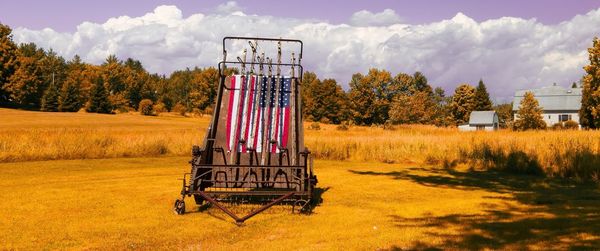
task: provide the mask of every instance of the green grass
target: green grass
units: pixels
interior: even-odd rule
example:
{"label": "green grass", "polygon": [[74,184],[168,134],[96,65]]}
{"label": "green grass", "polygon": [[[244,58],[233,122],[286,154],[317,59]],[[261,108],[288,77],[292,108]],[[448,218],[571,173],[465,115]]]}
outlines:
{"label": "green grass", "polygon": [[[287,205],[273,208],[247,221],[244,226],[238,227],[224,214],[214,207],[202,212],[194,211],[193,200],[187,200],[188,214],[178,217],[170,209],[180,190],[182,173],[188,171],[187,158],[177,157],[158,158],[127,158],[6,163],[0,165],[0,245],[0,249],[115,249],[254,250],[312,250],[335,249],[339,250],[412,249],[438,248],[445,249],[539,249],[596,248],[600,246],[600,190],[597,184],[570,183],[530,176],[514,176],[502,173],[470,171],[460,165],[456,170],[400,164],[315,161],[323,201],[310,216],[291,214]],[[238,213],[248,209],[236,208]]]}

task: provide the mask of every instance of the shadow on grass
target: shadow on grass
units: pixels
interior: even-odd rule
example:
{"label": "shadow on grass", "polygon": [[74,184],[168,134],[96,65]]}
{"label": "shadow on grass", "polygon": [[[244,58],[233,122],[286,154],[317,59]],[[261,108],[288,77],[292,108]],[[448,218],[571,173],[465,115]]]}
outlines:
{"label": "shadow on grass", "polygon": [[[399,227],[425,227],[429,235],[443,242],[438,246],[420,242],[413,243],[410,249],[433,249],[439,248],[464,249],[529,249],[533,248],[554,249],[600,249],[600,189],[597,183],[577,183],[529,175],[517,175],[494,171],[478,171],[460,172],[449,169],[436,169],[410,168],[402,171],[393,172],[349,171],[354,174],[391,177],[400,180],[409,180],[424,186],[468,190],[483,190],[504,194],[492,197],[503,200],[507,203],[485,204],[486,212],[481,214],[456,214],[441,216],[427,216],[416,218],[406,218],[395,215],[390,216],[392,221]],[[459,234],[447,234],[446,229],[458,229]],[[524,207],[516,207],[508,201],[517,201]]]}
{"label": "shadow on grass", "polygon": [[[461,160],[468,160],[473,164],[477,166],[481,166],[489,170],[500,170],[517,174],[528,174],[542,176],[560,177],[572,179],[583,180],[600,181],[600,155],[588,145],[567,145],[566,149],[562,150],[558,147],[554,146],[550,147],[550,154],[543,163],[540,162],[538,154],[527,153],[521,150],[512,148],[504,149],[497,147],[492,147],[489,143],[474,144],[472,151],[461,151]],[[456,160],[450,163],[443,163],[446,167],[456,165]]]}

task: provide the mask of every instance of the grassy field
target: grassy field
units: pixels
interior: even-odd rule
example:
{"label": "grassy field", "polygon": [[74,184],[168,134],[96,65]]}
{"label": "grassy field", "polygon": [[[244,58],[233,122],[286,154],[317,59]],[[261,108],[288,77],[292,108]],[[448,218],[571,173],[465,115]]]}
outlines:
{"label": "grassy field", "polygon": [[[466,163],[475,168],[509,170],[518,173],[531,173],[572,179],[600,181],[600,131],[535,131],[523,132],[501,131],[492,133],[486,132],[459,132],[454,128],[439,128],[431,126],[400,126],[395,130],[387,130],[377,127],[364,127],[354,126],[344,132],[333,125],[321,125],[321,130],[306,130],[306,144],[318,159],[360,161],[375,161],[385,163],[409,163],[438,165],[451,167],[457,164]],[[45,113],[0,109],[0,163],[37,160],[77,159],[133,157],[188,156],[192,144],[201,144],[210,117],[199,118],[168,115],[164,116],[149,117],[132,114],[109,115],[78,113]]]}
{"label": "grassy field", "polygon": [[79,113],[48,113],[7,109],[0,108],[0,162],[9,162],[39,160],[130,157],[155,156],[186,156],[190,154],[191,145],[201,143],[210,118],[206,117],[201,118],[174,116],[142,116],[138,114],[122,114],[114,115]]}
{"label": "grassy field", "polygon": [[[0,223],[0,249],[157,249],[210,250],[252,249],[267,250],[388,249],[595,249],[600,246],[600,189],[597,177],[599,171],[600,133],[571,131],[468,133],[460,133],[455,130],[422,126],[399,127],[395,131],[372,127],[352,127],[347,131],[338,130],[332,125],[321,125],[321,130],[306,130],[306,143],[317,158],[315,166],[319,181],[318,190],[323,201],[310,216],[290,214],[291,207],[281,206],[267,210],[238,228],[228,216],[213,208],[198,213],[193,206],[193,200],[188,200],[188,214],[179,217],[170,210],[181,189],[180,176],[189,170],[187,162],[191,145],[200,143],[209,119],[172,116],[145,117],[137,114],[104,115],[79,113],[46,113],[0,109]],[[514,175],[504,169],[533,175]],[[246,212],[251,208],[239,207],[236,212]],[[553,176],[577,179],[559,179]]]}
{"label": "grassy field", "polygon": [[186,158],[176,157],[158,158],[128,158],[88,160],[66,160],[0,164],[0,212],[0,241],[3,249],[154,249],[215,250],[317,250],[330,249],[349,250],[449,248],[454,249],[546,249],[591,248],[600,246],[600,191],[596,185],[571,185],[545,179],[494,173],[422,167],[412,165],[322,161],[316,161],[316,170],[319,176],[322,202],[310,216],[291,214],[287,205],[271,209],[238,227],[225,215],[213,207],[200,213],[192,209],[192,200],[188,200],[189,213],[183,216],[175,215],[170,208],[180,189],[179,175],[187,170]]}

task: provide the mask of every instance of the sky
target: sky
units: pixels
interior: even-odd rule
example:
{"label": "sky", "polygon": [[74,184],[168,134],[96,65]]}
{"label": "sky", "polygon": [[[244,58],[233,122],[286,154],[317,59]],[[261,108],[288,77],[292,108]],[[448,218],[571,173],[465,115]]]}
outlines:
{"label": "sky", "polygon": [[516,90],[545,86],[555,82],[566,87],[584,75],[582,68],[587,62],[587,48],[591,46],[593,37],[600,35],[600,0],[561,1],[557,0],[501,1],[480,0],[364,1],[335,0],[327,1],[278,1],[264,0],[228,1],[213,0],[191,1],[164,1],[160,0],[138,1],[84,1],[66,0],[44,1],[21,0],[5,2],[0,6],[0,22],[12,26],[15,42],[33,42],[45,48],[50,48],[66,58],[72,58],[76,53],[89,63],[100,63],[111,53],[122,59],[129,57],[138,58],[149,72],[165,74],[188,67],[214,67],[221,58],[221,38],[225,36],[263,36],[302,39],[305,45],[303,64],[306,70],[316,72],[320,78],[334,78],[346,89],[352,73],[366,73],[373,67],[386,69],[392,73],[421,71],[427,76],[431,85],[443,87],[450,94],[461,82],[475,84],[482,78],[496,101],[508,101]]}

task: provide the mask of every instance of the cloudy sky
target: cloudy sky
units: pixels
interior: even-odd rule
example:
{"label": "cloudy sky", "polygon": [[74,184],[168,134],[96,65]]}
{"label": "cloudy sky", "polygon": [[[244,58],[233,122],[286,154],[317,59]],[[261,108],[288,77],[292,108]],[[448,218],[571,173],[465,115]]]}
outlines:
{"label": "cloudy sky", "polygon": [[306,70],[314,71],[322,78],[334,78],[345,87],[352,74],[358,72],[366,73],[371,67],[384,68],[394,73],[422,71],[434,86],[440,86],[451,92],[459,83],[475,83],[482,77],[492,95],[499,101],[508,100],[515,90],[549,85],[555,82],[564,86],[579,80],[583,73],[582,67],[587,63],[587,50],[594,36],[600,36],[600,0],[563,1],[559,0],[499,1],[482,0],[366,1],[335,0],[331,1],[278,1],[252,0],[235,2],[214,0],[192,1],[82,1],[68,0],[46,1],[21,0],[4,3],[0,9],[0,22],[12,26],[15,42],[33,42],[45,48],[51,48],[68,59],[77,53],[87,62],[100,63],[110,54],[116,54],[120,58],[132,57],[140,60],[150,72],[169,74],[174,70],[197,66],[214,66],[221,58],[221,38],[225,36],[259,36],[303,39],[305,46],[303,61]]}

